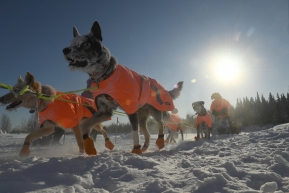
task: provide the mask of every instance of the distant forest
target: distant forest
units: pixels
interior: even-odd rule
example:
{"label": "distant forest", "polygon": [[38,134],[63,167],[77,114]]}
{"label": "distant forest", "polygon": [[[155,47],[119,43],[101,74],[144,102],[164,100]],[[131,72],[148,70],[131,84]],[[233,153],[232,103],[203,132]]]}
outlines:
{"label": "distant forest", "polygon": [[275,125],[281,124],[289,122],[289,92],[285,97],[284,93],[279,96],[279,94],[276,95],[276,99],[270,92],[268,100],[266,100],[262,94],[261,98],[257,92],[257,97],[248,99],[247,97],[241,99],[237,99],[237,103],[235,108],[232,108],[231,116],[231,120],[237,122],[241,123],[243,126],[258,125],[274,124]]}
{"label": "distant forest", "polygon": [[[277,93],[276,98],[270,93],[267,101],[263,95],[260,96],[259,96],[258,92],[255,98],[251,97],[238,98],[237,100],[236,107],[232,106],[229,112],[230,117],[232,122],[240,127],[244,127],[253,125],[257,125],[259,126],[271,124],[276,125],[285,123],[289,123],[289,93],[285,96],[284,94],[278,95]],[[33,114],[28,120],[23,119],[21,125],[11,129],[11,120],[6,114],[2,114],[0,121],[0,131],[9,132],[22,132],[26,133],[35,130],[33,126],[34,118]],[[108,133],[124,133],[131,132],[131,127],[129,123],[122,123],[118,124],[112,123],[104,127]],[[187,114],[186,118],[182,118],[185,131],[194,129],[196,117],[194,114]],[[158,127],[155,121],[150,117],[147,126],[150,133],[158,133]],[[215,116],[211,115],[213,120]]]}

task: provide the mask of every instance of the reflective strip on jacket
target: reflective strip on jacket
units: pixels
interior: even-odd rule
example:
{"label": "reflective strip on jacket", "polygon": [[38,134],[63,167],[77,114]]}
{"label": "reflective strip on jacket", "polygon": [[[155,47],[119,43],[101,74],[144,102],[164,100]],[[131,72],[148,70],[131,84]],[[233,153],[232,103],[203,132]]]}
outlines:
{"label": "reflective strip on jacket", "polygon": [[131,114],[135,113],[139,108],[146,104],[150,104],[158,110],[161,111],[170,111],[174,109],[173,101],[170,95],[166,89],[160,84],[155,80],[146,76],[139,74],[132,70],[131,70],[124,66],[118,64],[111,76],[104,80],[98,83],[98,86],[94,81],[91,87],[98,87],[98,89],[92,90],[95,99],[99,94],[106,94],[113,98],[120,106],[126,113]]}
{"label": "reflective strip on jacket", "polygon": [[[89,118],[93,115],[92,112],[85,106],[81,104],[89,104],[96,112],[95,102],[91,99],[87,99],[89,98],[82,97],[76,94],[66,94],[60,96],[56,99],[55,99],[49,104],[47,108],[40,112],[39,113],[39,120],[40,126],[45,120],[50,120],[56,123],[60,126],[64,128],[72,128],[79,124],[80,120],[85,117]],[[57,94],[62,94],[59,92],[57,92]],[[71,102],[66,102],[68,101],[73,101]]]}
{"label": "reflective strip on jacket", "polygon": [[[211,104],[210,109],[211,113],[214,109],[215,110],[219,113],[226,107],[229,110],[231,106],[229,102],[225,99],[223,98],[219,98],[221,99],[214,99]],[[215,116],[218,118],[223,118],[229,116],[228,112],[226,113],[221,115]]]}
{"label": "reflective strip on jacket", "polygon": [[170,119],[168,121],[164,121],[164,126],[168,126],[169,127],[175,132],[177,132],[178,127],[181,130],[183,130],[182,125],[182,121],[179,115],[177,114],[170,114]]}
{"label": "reflective strip on jacket", "polygon": [[205,116],[202,116],[198,115],[196,120],[196,124],[195,127],[197,128],[200,123],[204,121],[205,123],[206,121],[206,125],[207,124],[209,128],[212,128],[212,120],[210,114],[207,112]]}

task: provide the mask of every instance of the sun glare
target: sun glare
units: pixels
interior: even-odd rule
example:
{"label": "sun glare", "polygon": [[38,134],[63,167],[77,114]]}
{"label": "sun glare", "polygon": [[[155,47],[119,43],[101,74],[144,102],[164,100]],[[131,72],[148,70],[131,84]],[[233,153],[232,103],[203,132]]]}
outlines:
{"label": "sun glare", "polygon": [[239,64],[238,60],[228,56],[226,57],[221,58],[215,63],[214,68],[214,73],[217,79],[223,82],[230,83],[237,80],[239,77],[240,73]]}

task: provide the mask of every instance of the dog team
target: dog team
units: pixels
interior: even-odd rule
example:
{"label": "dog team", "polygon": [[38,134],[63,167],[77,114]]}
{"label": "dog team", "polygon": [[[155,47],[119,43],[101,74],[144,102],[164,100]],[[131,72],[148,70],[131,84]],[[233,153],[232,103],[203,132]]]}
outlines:
{"label": "dog team", "polygon": [[[69,94],[56,91],[53,87],[46,85],[41,85],[41,83],[34,80],[34,76],[28,71],[24,79],[20,76],[13,88],[20,91],[27,87],[30,91],[20,95],[15,94],[15,90],[8,93],[0,98],[0,103],[6,105],[6,110],[13,110],[17,108],[22,107],[35,110],[39,117],[39,128],[26,136],[24,143],[20,152],[20,156],[26,157],[30,155],[30,146],[32,142],[44,136],[51,135],[58,126],[66,129],[71,128],[75,136],[79,149],[79,153],[85,153],[89,155],[97,155],[97,151],[94,145],[94,141],[89,135],[92,129],[100,131],[104,137],[105,141],[105,146],[112,151],[114,147],[101,123],[108,120],[112,117],[114,111],[118,108],[122,109],[127,115],[132,128],[132,136],[133,142],[132,153],[139,154],[146,152],[150,144],[150,136],[147,127],[147,120],[151,115],[158,125],[158,137],[155,143],[159,150],[163,149],[166,143],[174,142],[175,135],[180,130],[183,138],[181,119],[177,114],[177,110],[174,105],[173,101],[179,97],[184,84],[181,80],[171,91],[166,90],[158,81],[147,76],[142,75],[118,63],[117,60],[102,43],[102,35],[100,25],[96,20],[93,24],[89,33],[85,35],[81,35],[75,27],[73,27],[73,38],[70,45],[62,50],[65,58],[68,61],[70,70],[79,70],[89,75],[90,84],[88,85],[90,93],[84,92],[82,96],[75,94]],[[209,140],[212,127],[212,122],[210,114],[204,107],[204,101],[193,102],[192,106],[197,115],[196,127],[197,129],[197,135],[194,139],[199,140],[201,136]],[[230,123],[228,113],[230,106],[228,101],[221,97],[219,93],[212,94],[212,102],[210,110],[220,122]],[[141,146],[140,142],[139,129],[144,134],[144,144]],[[169,132],[168,138],[164,141],[164,127],[167,127]],[[50,96],[49,100],[38,96]]]}

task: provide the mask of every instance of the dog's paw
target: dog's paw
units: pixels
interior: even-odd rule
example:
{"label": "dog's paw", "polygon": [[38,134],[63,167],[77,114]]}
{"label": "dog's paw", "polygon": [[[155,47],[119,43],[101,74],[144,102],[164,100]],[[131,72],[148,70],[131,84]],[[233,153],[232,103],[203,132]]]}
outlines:
{"label": "dog's paw", "polygon": [[134,145],[134,147],[131,152],[131,153],[138,154],[142,154],[142,150],[140,145]]}
{"label": "dog's paw", "polygon": [[94,141],[89,137],[85,139],[84,142],[84,149],[86,154],[91,155],[97,155],[97,152],[94,146]]}
{"label": "dog's paw", "polygon": [[144,147],[141,149],[144,154],[146,152],[148,148],[146,147]]}
{"label": "dog's paw", "polygon": [[156,144],[159,149],[159,150],[163,149],[165,145],[164,144],[164,138],[159,138],[156,140]]}
{"label": "dog's paw", "polygon": [[144,154],[147,150],[149,146],[149,144],[144,144],[142,148],[142,151]]}
{"label": "dog's paw", "polygon": [[21,150],[19,156],[24,157],[28,157],[30,155],[30,151],[29,147],[30,146],[24,145]]}
{"label": "dog's paw", "polygon": [[196,136],[194,137],[197,142],[200,138]]}
{"label": "dog's paw", "polygon": [[108,139],[105,143],[105,147],[109,149],[110,150],[112,150],[114,148],[114,144],[109,140]]}
{"label": "dog's paw", "polygon": [[85,153],[85,151],[83,150],[79,150],[79,155],[84,155]]}

